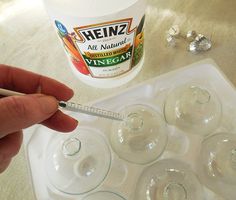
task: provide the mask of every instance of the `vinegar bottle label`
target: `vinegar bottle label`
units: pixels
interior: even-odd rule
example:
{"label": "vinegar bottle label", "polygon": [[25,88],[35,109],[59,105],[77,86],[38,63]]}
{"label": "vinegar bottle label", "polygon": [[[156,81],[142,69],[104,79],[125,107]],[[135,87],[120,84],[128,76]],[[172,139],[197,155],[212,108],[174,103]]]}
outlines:
{"label": "vinegar bottle label", "polygon": [[143,56],[144,48],[144,26],[145,16],[143,16],[139,24],[133,26],[133,18],[128,18],[109,21],[101,23],[85,25],[86,26],[75,26],[69,31],[65,24],[61,21],[55,19],[55,23],[58,34],[69,57],[75,68],[82,74],[96,78],[110,78],[119,76],[129,71],[137,65]]}

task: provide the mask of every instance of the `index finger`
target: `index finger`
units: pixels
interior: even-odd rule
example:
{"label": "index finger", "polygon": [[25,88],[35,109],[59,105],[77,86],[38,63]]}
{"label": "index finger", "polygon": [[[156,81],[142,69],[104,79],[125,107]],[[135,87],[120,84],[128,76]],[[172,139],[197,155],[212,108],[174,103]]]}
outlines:
{"label": "index finger", "polygon": [[56,99],[66,101],[70,99],[73,95],[73,91],[70,88],[63,84],[53,79],[34,73],[14,67],[12,67],[5,65],[0,65],[0,87],[7,89],[13,90],[18,92],[22,92],[27,94],[38,93],[54,96]]}

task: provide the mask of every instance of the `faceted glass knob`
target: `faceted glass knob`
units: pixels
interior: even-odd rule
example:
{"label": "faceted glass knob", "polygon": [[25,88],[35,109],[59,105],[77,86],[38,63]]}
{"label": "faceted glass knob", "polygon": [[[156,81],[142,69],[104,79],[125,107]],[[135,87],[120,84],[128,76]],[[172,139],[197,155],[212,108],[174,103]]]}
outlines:
{"label": "faceted glass knob", "polygon": [[145,105],[138,104],[125,107],[119,112],[125,116],[125,120],[120,122],[116,121],[113,122],[111,131],[110,142],[113,149],[121,158],[130,162],[140,164],[145,164],[153,161],[157,159],[161,155],[165,148],[167,143],[167,130],[166,125],[164,121],[160,115],[152,108]]}
{"label": "faceted glass knob", "polygon": [[185,85],[177,88],[170,92],[165,102],[164,109],[164,113],[166,120],[169,124],[173,125],[184,131],[188,133],[192,133],[202,135],[207,135],[216,130],[219,125],[221,118],[222,111],[221,110],[221,104],[218,98],[213,92],[206,89],[198,86],[189,85]]}
{"label": "faceted glass knob", "polygon": [[195,39],[190,43],[189,47],[189,51],[193,53],[197,53],[207,51],[211,49],[212,45],[212,43],[210,39],[205,36],[201,34],[197,34],[199,35],[196,35]]}
{"label": "faceted glass knob", "polygon": [[45,159],[46,171],[48,179],[52,186],[58,190],[65,193],[70,194],[82,194],[90,191],[94,189],[103,182],[110,168],[111,156],[109,149],[103,137],[99,132],[88,129],[81,129],[76,133],[68,135],[55,135],[50,141],[47,150],[47,155]]}
{"label": "faceted glass knob", "polygon": [[157,162],[154,164],[146,168],[141,175],[138,182],[135,193],[136,194],[134,199],[139,200],[203,200],[203,193],[201,185],[197,178],[188,165],[180,161],[172,159],[166,159]]}
{"label": "faceted glass knob", "polygon": [[208,187],[217,193],[221,195],[227,199],[234,199],[236,196],[236,134],[223,133],[219,133],[205,139],[202,144],[200,155],[199,171],[200,177],[203,183]]}

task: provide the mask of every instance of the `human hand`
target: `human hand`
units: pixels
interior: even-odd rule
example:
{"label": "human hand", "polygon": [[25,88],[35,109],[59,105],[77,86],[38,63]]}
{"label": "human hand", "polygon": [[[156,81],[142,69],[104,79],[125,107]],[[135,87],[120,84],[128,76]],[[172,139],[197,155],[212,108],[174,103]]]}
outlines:
{"label": "human hand", "polygon": [[0,88],[3,88],[28,94],[30,95],[19,96],[15,96],[0,98],[0,173],[4,171],[9,165],[12,159],[19,151],[23,139],[22,129],[29,127],[32,125],[40,123],[52,129],[62,132],[69,132],[75,129],[78,123],[76,120],[62,113],[58,108],[58,100],[65,101],[69,100],[73,95],[73,91],[66,86],[52,79],[30,72],[0,64]]}

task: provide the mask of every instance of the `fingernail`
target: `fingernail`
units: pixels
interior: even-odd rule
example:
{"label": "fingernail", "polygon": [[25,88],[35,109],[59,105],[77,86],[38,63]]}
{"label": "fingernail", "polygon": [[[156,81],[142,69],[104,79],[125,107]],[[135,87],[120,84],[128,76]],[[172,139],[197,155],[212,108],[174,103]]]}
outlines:
{"label": "fingernail", "polygon": [[46,95],[42,96],[39,96],[38,101],[40,106],[43,113],[48,114],[52,114],[56,112],[58,108],[58,104],[57,100],[53,97],[49,96],[45,96]]}

